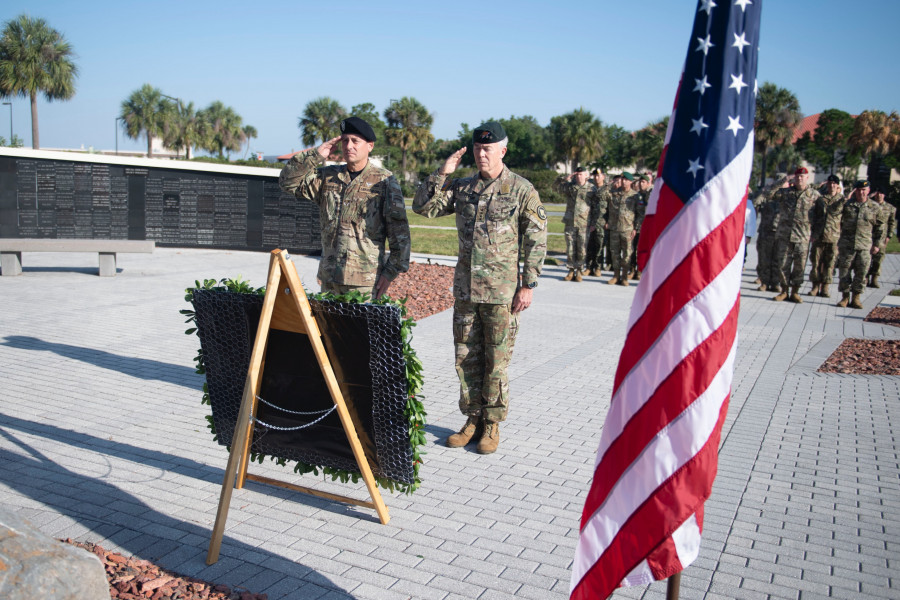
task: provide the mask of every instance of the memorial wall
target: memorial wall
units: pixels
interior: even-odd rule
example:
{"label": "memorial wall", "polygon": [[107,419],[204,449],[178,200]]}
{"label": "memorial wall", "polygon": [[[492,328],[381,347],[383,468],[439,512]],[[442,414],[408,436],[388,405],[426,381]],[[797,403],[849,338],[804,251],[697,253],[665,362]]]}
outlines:
{"label": "memorial wall", "polygon": [[169,160],[125,158],[85,154],[2,148],[0,152],[0,238],[56,238],[153,240],[160,246],[193,247],[269,251],[278,247],[297,253],[309,254],[321,252],[317,206],[282,192],[278,184],[278,170]]}

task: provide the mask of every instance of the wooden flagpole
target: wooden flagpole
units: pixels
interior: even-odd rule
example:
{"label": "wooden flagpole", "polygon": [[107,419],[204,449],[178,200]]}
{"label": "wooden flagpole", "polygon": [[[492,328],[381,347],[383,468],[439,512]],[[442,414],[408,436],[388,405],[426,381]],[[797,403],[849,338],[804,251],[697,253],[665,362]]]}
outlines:
{"label": "wooden flagpole", "polygon": [[681,572],[679,571],[667,579],[667,589],[666,600],[678,600],[680,591],[680,586]]}

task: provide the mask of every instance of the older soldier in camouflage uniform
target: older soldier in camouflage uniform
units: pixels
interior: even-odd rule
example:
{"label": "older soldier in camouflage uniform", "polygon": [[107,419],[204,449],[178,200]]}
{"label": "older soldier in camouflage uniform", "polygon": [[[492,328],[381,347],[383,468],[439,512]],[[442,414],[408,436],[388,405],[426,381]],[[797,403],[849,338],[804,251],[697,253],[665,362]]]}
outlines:
{"label": "older soldier in camouflage uniform", "polygon": [[[368,159],[375,143],[375,135],[370,125],[357,116],[341,121],[342,135],[327,141],[318,147],[295,155],[282,170],[279,179],[282,189],[298,197],[318,204],[321,227],[322,257],[317,274],[323,292],[344,293],[354,290],[371,293],[377,298],[385,294],[397,274],[408,271],[411,241],[405,206],[399,184],[390,171],[375,166]],[[339,141],[346,165],[322,166]],[[385,255],[385,241],[389,243],[390,255]]]}
{"label": "older soldier in camouflage uniform", "polygon": [[605,176],[600,169],[593,169],[591,178],[595,186],[595,190],[591,207],[588,248],[586,262],[589,275],[600,277],[604,263],[604,251],[608,251],[608,232],[605,227],[607,218],[608,204],[610,196],[609,190],[605,183]]}
{"label": "older soldier in camouflage uniform", "polygon": [[759,216],[759,221],[757,231],[757,274],[760,281],[758,291],[782,291],[778,288],[780,281],[777,271],[778,266],[774,259],[777,232],[780,216],[777,203],[774,199],[777,192],[781,189],[789,187],[789,178],[784,174],[777,174],[775,183],[769,188],[763,190],[755,197],[754,204]]}
{"label": "older soldier in camouflage uniform", "polygon": [[[814,206],[819,197],[819,193],[808,185],[808,173],[807,168],[801,167],[796,170],[792,188],[779,190],[775,197],[781,217],[776,234],[777,238],[775,260],[779,268],[780,285],[782,290],[773,300],[778,301],[788,300],[797,303],[802,303],[802,299],[799,295],[799,289],[803,282],[805,269],[811,234],[811,224]],[[790,283],[790,296],[788,296],[788,287]]]}
{"label": "older soldier in camouflage uniform", "polygon": [[[458,167],[465,147],[452,154],[441,167],[421,184],[414,199],[413,211],[430,218],[455,213],[459,242],[458,262],[455,270],[453,332],[456,351],[456,368],[460,382],[460,410],[468,419],[460,432],[448,437],[447,447],[462,447],[478,436],[477,452],[485,454],[495,452],[499,442],[499,422],[506,419],[509,401],[508,369],[518,328],[519,313],[530,306],[546,253],[546,212],[533,185],[507,168],[502,161],[506,152],[507,136],[500,123],[488,122],[475,129],[473,135],[475,160],[479,173],[471,177],[452,180],[447,179]],[[519,273],[519,255],[525,263]]]}
{"label": "older soldier in camouflage uniform", "polygon": [[610,233],[610,244],[612,255],[612,263],[613,277],[606,283],[627,286],[630,276],[629,270],[632,246],[632,241],[636,234],[636,227],[640,227],[644,214],[641,207],[639,196],[630,189],[634,178],[631,173],[625,172],[614,177],[611,197],[609,202],[607,228]]}
{"label": "older soldier in camouflage uniform", "polygon": [[[879,247],[873,245],[873,240],[880,240],[883,236],[880,207],[868,199],[869,185],[867,181],[858,181],[854,187],[853,198],[844,204],[841,219],[841,230],[838,247],[839,290],[843,296],[837,306],[844,307],[861,308],[860,296],[864,290],[864,279],[870,266],[871,256],[879,251]],[[850,298],[851,291],[853,296],[851,303]]]}
{"label": "older soldier in camouflage uniform", "polygon": [[813,285],[809,295],[813,296],[830,297],[829,288],[832,282],[833,272],[837,256],[837,243],[840,236],[840,222],[845,198],[843,194],[839,177],[835,175],[829,175],[825,188],[825,194],[818,199],[815,205],[812,225],[810,258],[811,262],[810,279]]}
{"label": "older soldier in camouflage uniform", "polygon": [[588,170],[584,167],[578,167],[575,172],[567,177],[561,177],[557,179],[556,184],[557,191],[567,199],[565,214],[563,220],[566,243],[568,272],[563,280],[568,281],[582,282],[582,278],[587,242],[587,236],[595,187],[593,183],[588,181]]}
{"label": "older soldier in camouflage uniform", "polygon": [[896,214],[897,208],[885,201],[885,192],[883,188],[879,188],[874,191],[872,195],[875,202],[880,207],[881,215],[882,229],[884,233],[882,239],[875,241],[879,249],[877,253],[873,254],[870,268],[868,274],[868,286],[874,288],[880,288],[879,280],[881,265],[886,252],[886,247],[892,235],[897,223]]}

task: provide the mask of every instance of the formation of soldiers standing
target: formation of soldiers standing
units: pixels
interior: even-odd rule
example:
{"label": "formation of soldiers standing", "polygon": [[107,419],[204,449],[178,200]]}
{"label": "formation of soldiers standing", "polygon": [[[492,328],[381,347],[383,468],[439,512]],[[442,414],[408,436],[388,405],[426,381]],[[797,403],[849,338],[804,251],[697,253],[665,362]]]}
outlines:
{"label": "formation of soldiers standing", "polygon": [[607,283],[628,286],[628,280],[641,278],[635,260],[638,237],[652,186],[650,177],[646,174],[635,177],[631,172],[624,172],[613,176],[611,185],[605,185],[605,176],[598,168],[593,171],[589,180],[587,168],[579,167],[571,175],[558,177],[554,188],[566,198],[566,209],[564,217],[568,272],[563,280],[581,282],[585,275],[600,276],[603,269],[608,266],[613,274]]}
{"label": "formation of soldiers standing", "polygon": [[854,184],[852,192],[845,196],[840,179],[832,174],[819,191],[809,185],[807,168],[799,167],[791,177],[779,173],[773,185],[761,191],[753,201],[759,217],[757,242],[759,291],[775,292],[774,300],[801,303],[800,288],[803,284],[807,256],[811,259],[810,280],[812,287],[808,295],[829,298],[835,265],[839,273],[838,290],[841,294],[840,307],[862,308],[860,298],[865,286],[878,288],[881,264],[887,243],[897,226],[896,208],[885,202],[885,189],[872,189],[867,181],[859,180]]}

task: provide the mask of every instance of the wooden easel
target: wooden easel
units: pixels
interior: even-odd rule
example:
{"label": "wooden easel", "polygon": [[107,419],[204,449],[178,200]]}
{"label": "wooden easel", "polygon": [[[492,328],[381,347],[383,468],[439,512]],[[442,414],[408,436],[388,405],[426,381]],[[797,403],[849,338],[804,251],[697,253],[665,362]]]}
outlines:
{"label": "wooden easel", "polygon": [[[375,509],[382,524],[387,524],[390,518],[366,458],[321,339],[321,335],[295,267],[286,251],[276,249],[271,252],[267,285],[260,320],[253,347],[248,371],[221,492],[215,524],[212,533],[206,564],[214,564],[218,559],[233,488],[242,488],[245,479],[280,487],[323,498]],[[372,501],[364,501],[329,493],[247,473],[250,443],[252,438],[253,422],[262,379],[261,374],[270,329],[306,334],[312,345],[313,350]]]}

